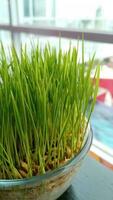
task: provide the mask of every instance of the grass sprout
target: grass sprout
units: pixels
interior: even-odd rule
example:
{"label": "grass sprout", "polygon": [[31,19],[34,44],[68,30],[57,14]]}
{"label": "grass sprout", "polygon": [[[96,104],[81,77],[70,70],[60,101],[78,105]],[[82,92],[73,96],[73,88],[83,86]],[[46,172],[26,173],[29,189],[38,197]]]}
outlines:
{"label": "grass sprout", "polygon": [[97,66],[94,77],[91,79],[91,74],[94,62],[94,55],[87,63],[87,67],[84,61],[84,51],[82,46],[82,61],[79,63],[78,56],[78,48],[72,48],[71,45],[67,51],[63,52],[60,46],[58,51],[48,43],[42,50],[38,43],[36,46],[32,45],[30,53],[27,50],[27,46],[21,47],[20,55],[12,44],[10,48],[7,56],[2,42],[0,45],[0,179],[12,179],[30,177],[38,174],[42,174],[49,170],[55,169],[71,158],[79,152],[83,143],[84,137],[95,103],[97,94],[99,79],[99,66]]}

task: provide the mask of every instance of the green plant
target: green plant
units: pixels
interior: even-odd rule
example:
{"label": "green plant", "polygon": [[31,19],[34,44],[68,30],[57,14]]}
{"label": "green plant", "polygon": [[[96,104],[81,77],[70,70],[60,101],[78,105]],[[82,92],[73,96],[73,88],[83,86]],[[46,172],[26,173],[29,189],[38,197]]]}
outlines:
{"label": "green plant", "polygon": [[[95,82],[91,79],[91,73],[94,61],[94,56],[88,61],[87,68],[84,63],[84,51],[82,47],[82,61],[78,62],[78,48],[73,48],[70,46],[68,51],[62,52],[61,47],[57,53],[56,49],[47,44],[44,49],[40,48],[39,44],[35,47],[32,45],[30,54],[27,51],[27,47],[22,47],[19,55],[13,45],[11,48],[10,48],[8,56],[5,52],[3,45],[1,43],[0,50],[0,178],[2,179],[31,177],[31,176],[44,173],[61,165],[80,151],[89,120],[96,100],[99,76],[99,66],[96,70],[94,78]],[[91,101],[89,105],[89,100]]]}

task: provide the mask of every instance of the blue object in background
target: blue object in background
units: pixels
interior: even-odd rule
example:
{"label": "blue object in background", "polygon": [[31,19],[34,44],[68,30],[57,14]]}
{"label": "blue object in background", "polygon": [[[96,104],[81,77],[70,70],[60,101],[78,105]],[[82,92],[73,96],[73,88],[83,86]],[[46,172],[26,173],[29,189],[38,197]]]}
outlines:
{"label": "blue object in background", "polygon": [[91,118],[91,124],[93,129],[94,137],[96,140],[102,143],[108,147],[113,148],[113,108],[111,107],[109,107],[104,104],[100,102],[97,102],[95,106],[95,108]]}

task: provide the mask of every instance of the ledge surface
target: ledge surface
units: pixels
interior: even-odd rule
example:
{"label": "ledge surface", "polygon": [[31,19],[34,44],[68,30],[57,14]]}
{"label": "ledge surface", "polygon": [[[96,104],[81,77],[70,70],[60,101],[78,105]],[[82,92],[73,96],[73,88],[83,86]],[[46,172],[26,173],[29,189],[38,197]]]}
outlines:
{"label": "ledge surface", "polygon": [[77,175],[76,175],[72,184],[73,185],[57,200],[113,200],[113,171],[107,168],[101,164],[89,157],[87,157],[84,162],[80,170]]}

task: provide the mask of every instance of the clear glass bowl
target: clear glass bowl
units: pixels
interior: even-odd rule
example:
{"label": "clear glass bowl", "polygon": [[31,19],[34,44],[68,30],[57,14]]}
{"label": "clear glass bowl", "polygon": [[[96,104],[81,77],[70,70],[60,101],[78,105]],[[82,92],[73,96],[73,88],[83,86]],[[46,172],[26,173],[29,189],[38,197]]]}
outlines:
{"label": "clear glass bowl", "polygon": [[6,200],[4,199],[13,200],[54,200],[61,196],[67,189],[70,185],[73,179],[80,167],[82,162],[90,148],[92,141],[92,131],[90,127],[89,127],[87,131],[87,136],[85,140],[85,143],[78,155],[77,155],[70,160],[63,166],[54,170],[43,175],[37,176],[35,176],[31,178],[20,179],[10,180],[0,180],[0,200]]}

